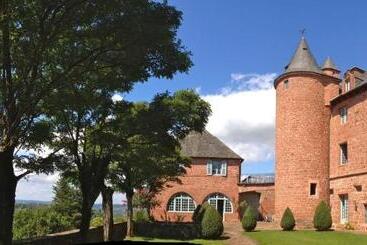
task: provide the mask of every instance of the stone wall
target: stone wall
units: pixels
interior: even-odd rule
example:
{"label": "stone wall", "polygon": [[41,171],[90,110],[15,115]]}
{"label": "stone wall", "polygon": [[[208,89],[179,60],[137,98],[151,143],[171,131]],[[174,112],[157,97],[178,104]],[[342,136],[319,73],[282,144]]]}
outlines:
{"label": "stone wall", "polygon": [[[338,81],[334,78],[324,75],[307,72],[295,72],[283,76],[278,79],[276,85],[276,169],[275,192],[275,217],[278,222],[286,208],[288,207],[293,211],[297,224],[311,225],[314,212],[316,207],[321,200],[329,201],[329,131],[330,109],[327,105],[329,100],[334,94],[338,92]],[[316,184],[316,194],[310,195],[310,188],[311,184]],[[287,86],[283,83],[287,80]]]}
{"label": "stone wall", "polygon": [[[32,239],[14,241],[13,244],[21,244],[44,245],[66,245],[80,243],[79,235],[78,230],[74,230],[70,231],[62,232],[60,233],[50,234],[46,236]],[[90,228],[86,242],[90,243],[103,242],[103,227]],[[120,241],[124,239],[126,235],[126,223],[121,223],[119,224],[115,224],[113,229],[113,241]]]}
{"label": "stone wall", "polygon": [[[333,105],[330,123],[330,187],[331,191],[330,202],[332,209],[333,222],[335,226],[341,226],[340,213],[340,195],[348,195],[348,222],[352,224],[356,229],[366,230],[367,226],[367,212],[366,208],[367,202],[367,122],[367,92],[363,90],[351,97],[347,97],[339,101]],[[344,164],[340,163],[340,143],[347,143],[348,147],[348,162]],[[347,123],[342,124],[339,114],[339,110],[344,107],[348,109]]]}

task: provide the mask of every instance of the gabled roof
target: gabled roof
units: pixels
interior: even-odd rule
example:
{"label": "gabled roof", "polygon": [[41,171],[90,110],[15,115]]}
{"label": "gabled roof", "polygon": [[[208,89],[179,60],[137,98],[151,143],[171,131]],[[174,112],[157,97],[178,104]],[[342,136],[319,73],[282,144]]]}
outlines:
{"label": "gabled roof", "polygon": [[239,155],[232,151],[232,150],[216,137],[211,134],[205,130],[202,134],[194,131],[188,134],[181,142],[181,151],[185,156],[192,157],[211,158],[234,159],[238,159],[243,160]]}
{"label": "gabled roof", "polygon": [[330,57],[327,57],[327,58],[324,63],[322,67],[322,69],[331,69],[338,70],[338,69]]}
{"label": "gabled roof", "polygon": [[319,73],[323,73],[322,72],[311,52],[308,45],[306,40],[305,37],[302,37],[297,49],[291,60],[291,61],[285,68],[285,73],[299,71],[307,71]]}

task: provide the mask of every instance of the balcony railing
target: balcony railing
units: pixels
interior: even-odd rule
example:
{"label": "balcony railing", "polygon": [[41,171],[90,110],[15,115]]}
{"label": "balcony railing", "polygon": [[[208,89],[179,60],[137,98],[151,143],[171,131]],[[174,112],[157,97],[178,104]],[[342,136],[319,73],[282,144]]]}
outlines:
{"label": "balcony railing", "polygon": [[243,182],[241,183],[246,184],[273,184],[275,181],[275,176],[273,175],[250,175],[241,181]]}

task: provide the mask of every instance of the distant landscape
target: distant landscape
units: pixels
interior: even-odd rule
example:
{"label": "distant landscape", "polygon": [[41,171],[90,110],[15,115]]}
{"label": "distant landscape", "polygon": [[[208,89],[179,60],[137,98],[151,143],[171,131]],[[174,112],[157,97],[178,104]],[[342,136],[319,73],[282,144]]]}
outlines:
{"label": "distant landscape", "polygon": [[[51,205],[52,202],[51,201],[31,200],[27,200],[17,199],[16,202],[16,208],[30,208],[35,207],[46,206]],[[125,215],[126,213],[126,205],[118,204],[114,204],[113,207],[113,211],[114,215]],[[93,208],[97,213],[102,212],[102,205],[101,203],[97,203],[95,204],[94,204]]]}

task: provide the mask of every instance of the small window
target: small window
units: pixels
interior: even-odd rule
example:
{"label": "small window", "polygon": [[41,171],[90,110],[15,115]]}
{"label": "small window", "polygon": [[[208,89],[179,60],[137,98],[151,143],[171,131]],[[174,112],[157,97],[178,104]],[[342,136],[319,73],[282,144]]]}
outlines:
{"label": "small window", "polygon": [[348,116],[348,109],[344,107],[345,108],[341,108],[339,112],[341,121],[341,124],[345,124],[347,122]]}
{"label": "small window", "polygon": [[330,195],[333,195],[334,193],[334,189],[330,189],[329,192]]}
{"label": "small window", "polygon": [[357,192],[361,192],[362,190],[362,185],[354,185],[355,188]]}
{"label": "small window", "polygon": [[316,183],[311,183],[310,186],[310,195],[312,196],[316,195],[317,185]]}
{"label": "small window", "polygon": [[348,162],[348,147],[347,143],[342,143],[344,144],[340,144],[340,164],[344,165],[345,164]]}
{"label": "small window", "polygon": [[348,78],[346,81],[345,79],[345,92],[348,92],[351,88],[350,82]]}
{"label": "small window", "polygon": [[367,223],[367,204],[364,204],[364,209],[365,213],[364,217],[366,225]]}
{"label": "small window", "polygon": [[285,79],[284,84],[285,89],[288,89],[289,85],[289,81],[287,79],[286,81]]}
{"label": "small window", "polygon": [[226,176],[227,172],[227,164],[225,161],[217,160],[209,160],[207,164],[207,175],[213,175]]}

